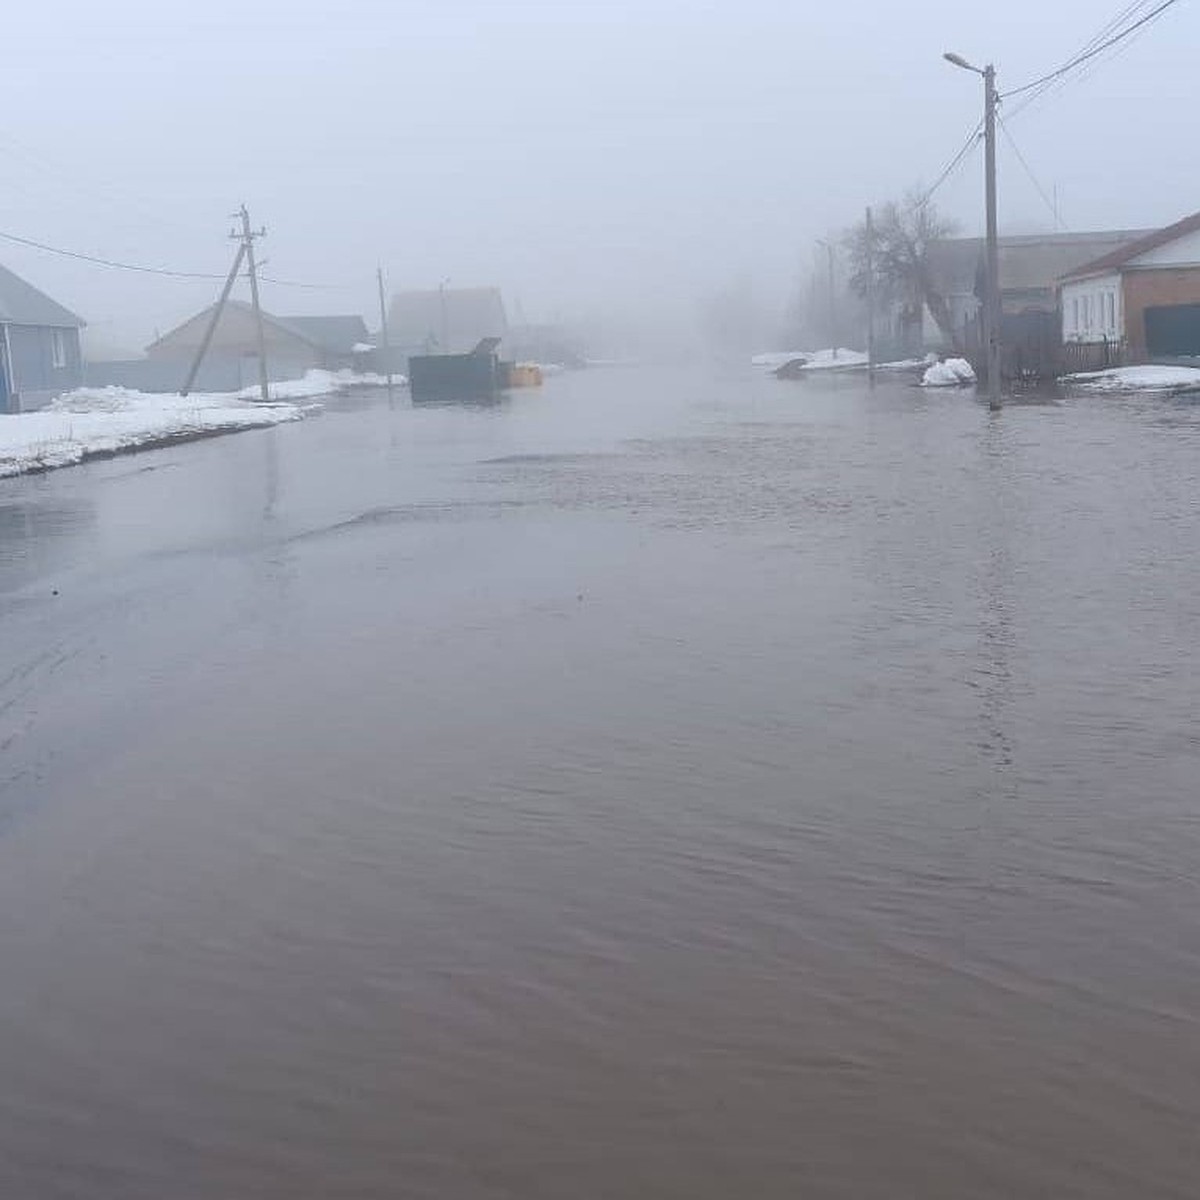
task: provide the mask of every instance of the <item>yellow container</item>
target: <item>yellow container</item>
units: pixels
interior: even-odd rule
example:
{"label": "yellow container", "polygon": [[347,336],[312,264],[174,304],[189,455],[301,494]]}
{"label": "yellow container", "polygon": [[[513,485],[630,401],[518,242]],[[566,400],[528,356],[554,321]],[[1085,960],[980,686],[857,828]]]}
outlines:
{"label": "yellow container", "polygon": [[543,385],[543,375],[539,365],[527,363],[517,363],[510,368],[509,377],[509,387],[533,387]]}

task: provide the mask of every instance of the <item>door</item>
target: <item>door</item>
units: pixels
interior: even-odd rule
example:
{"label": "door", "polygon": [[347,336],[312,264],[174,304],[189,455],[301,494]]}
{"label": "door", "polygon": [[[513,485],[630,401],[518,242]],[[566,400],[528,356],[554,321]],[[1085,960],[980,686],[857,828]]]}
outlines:
{"label": "door", "polygon": [[1171,357],[1200,356],[1200,304],[1151,307],[1144,310],[1147,353],[1149,357]]}

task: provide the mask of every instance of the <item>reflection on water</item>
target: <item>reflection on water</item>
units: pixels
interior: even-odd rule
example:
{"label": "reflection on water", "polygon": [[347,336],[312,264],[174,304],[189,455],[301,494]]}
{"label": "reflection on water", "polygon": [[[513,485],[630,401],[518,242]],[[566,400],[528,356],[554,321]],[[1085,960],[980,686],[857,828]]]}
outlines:
{"label": "reflection on water", "polygon": [[[390,407],[383,393],[313,422],[171,452],[172,472],[66,474],[35,489],[45,517],[8,515],[0,544],[38,586],[73,572],[70,605],[8,612],[0,684],[5,736],[0,810],[21,815],[0,828],[0,1196],[69,1198],[606,1197],[1194,1197],[1200,1172],[1200,827],[1195,679],[1200,676],[1200,410],[1155,400],[1076,400],[989,412],[966,397],[847,379],[798,386],[755,377],[629,370],[564,375],[498,409]],[[78,522],[45,516],[76,502]]]}

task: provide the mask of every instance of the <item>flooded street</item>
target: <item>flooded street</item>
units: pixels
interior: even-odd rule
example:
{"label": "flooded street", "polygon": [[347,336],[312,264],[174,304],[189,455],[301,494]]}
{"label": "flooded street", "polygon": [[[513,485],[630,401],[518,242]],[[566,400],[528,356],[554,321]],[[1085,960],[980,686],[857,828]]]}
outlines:
{"label": "flooded street", "polygon": [[298,1200],[642,1198],[1189,1198],[1200,1186],[1200,405],[1187,399],[1098,397],[1013,405],[993,416],[969,395],[848,379],[782,383],[751,373],[640,368],[567,373],[493,408],[425,408],[369,393],[303,423],[0,483],[0,1189],[14,1200]]}

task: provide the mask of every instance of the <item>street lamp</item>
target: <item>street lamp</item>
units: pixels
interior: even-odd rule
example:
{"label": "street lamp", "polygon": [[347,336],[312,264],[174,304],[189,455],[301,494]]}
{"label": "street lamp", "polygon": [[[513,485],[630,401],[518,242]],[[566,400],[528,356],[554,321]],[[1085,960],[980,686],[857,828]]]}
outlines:
{"label": "street lamp", "polygon": [[826,239],[816,238],[817,243],[826,249],[828,257],[828,294],[830,327],[832,347],[832,356],[836,361],[838,352],[837,339],[838,330],[837,325],[837,320],[834,265],[835,261],[835,250],[833,244]]}
{"label": "street lamp", "polygon": [[1001,408],[1000,385],[1000,353],[1001,297],[998,274],[998,243],[996,201],[995,117],[997,102],[994,65],[988,64],[983,68],[977,67],[956,53],[946,52],[942,57],[952,65],[982,76],[984,81],[985,181],[987,275],[983,309],[987,386],[990,410],[996,411]]}

